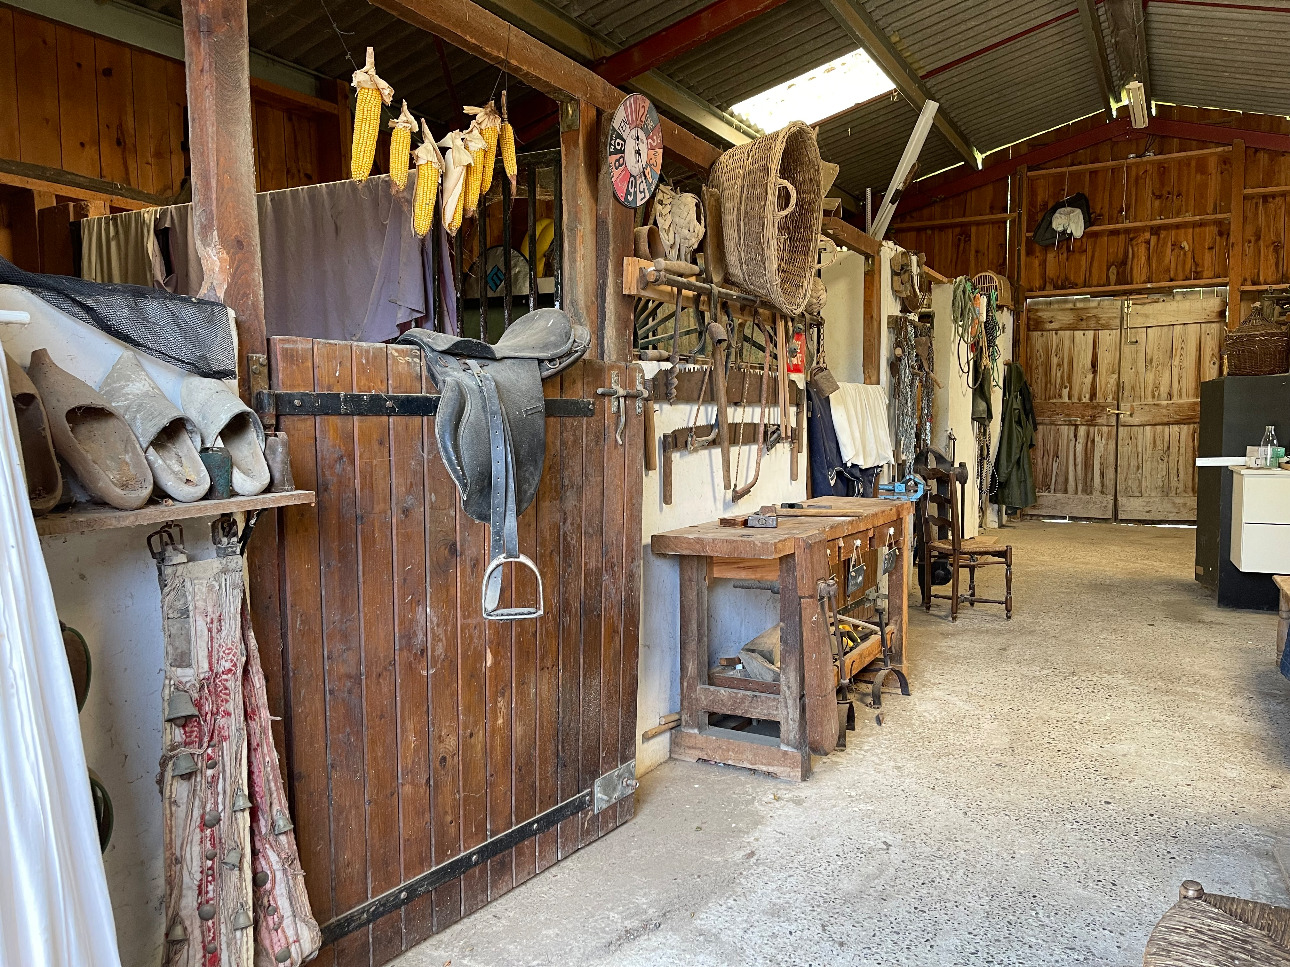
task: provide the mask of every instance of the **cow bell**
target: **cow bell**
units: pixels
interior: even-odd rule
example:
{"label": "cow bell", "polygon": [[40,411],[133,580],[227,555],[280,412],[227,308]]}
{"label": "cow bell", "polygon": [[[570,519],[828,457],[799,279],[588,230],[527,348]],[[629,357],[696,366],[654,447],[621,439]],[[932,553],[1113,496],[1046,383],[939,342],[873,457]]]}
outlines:
{"label": "cow bell", "polygon": [[189,693],[185,690],[176,688],[171,691],[168,698],[165,719],[168,723],[182,721],[188,718],[197,716],[198,712]]}
{"label": "cow bell", "polygon": [[188,933],[182,920],[176,919],[172,924],[166,935],[166,940],[171,943],[180,943],[188,940]]}
{"label": "cow bell", "polygon": [[227,868],[232,869],[236,869],[240,866],[241,860],[241,854],[240,849],[236,847],[232,847],[228,851],[223,861],[223,865]]}
{"label": "cow bell", "polygon": [[244,789],[238,788],[234,794],[231,806],[231,811],[238,812],[249,809],[252,804]]}
{"label": "cow bell", "polygon": [[273,834],[279,835],[291,830],[295,827],[285,812],[281,810],[276,810],[274,819],[271,830]]}
{"label": "cow bell", "polygon": [[233,916],[231,923],[233,929],[238,930],[244,929],[252,926],[252,918],[244,907],[239,907]]}
{"label": "cow bell", "polygon": [[172,767],[172,777],[180,777],[190,775],[196,772],[198,768],[195,757],[190,752],[182,752],[173,760]]}

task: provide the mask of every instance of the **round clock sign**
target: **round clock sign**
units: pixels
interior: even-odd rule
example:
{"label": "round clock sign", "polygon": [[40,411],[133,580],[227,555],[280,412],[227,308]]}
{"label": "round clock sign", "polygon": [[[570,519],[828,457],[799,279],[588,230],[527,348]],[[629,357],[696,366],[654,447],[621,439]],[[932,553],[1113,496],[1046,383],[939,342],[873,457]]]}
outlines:
{"label": "round clock sign", "polygon": [[621,103],[614,114],[607,147],[607,153],[615,196],[624,205],[630,208],[640,207],[651,197],[658,185],[661,173],[663,149],[662,132],[657,112],[649,100],[641,94],[631,94]]}

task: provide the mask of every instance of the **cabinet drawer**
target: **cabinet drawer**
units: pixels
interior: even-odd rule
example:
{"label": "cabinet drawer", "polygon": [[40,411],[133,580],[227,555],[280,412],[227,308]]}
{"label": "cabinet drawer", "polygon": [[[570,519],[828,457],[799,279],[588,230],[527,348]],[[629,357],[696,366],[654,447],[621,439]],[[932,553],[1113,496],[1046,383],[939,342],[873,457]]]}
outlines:
{"label": "cabinet drawer", "polygon": [[1290,573],[1290,525],[1251,523],[1240,523],[1234,520],[1232,530],[1231,557],[1232,563],[1243,572],[1285,574]]}
{"label": "cabinet drawer", "polygon": [[1276,471],[1262,474],[1242,474],[1241,479],[1242,497],[1241,501],[1242,519],[1250,523],[1273,524],[1290,524],[1290,472]]}

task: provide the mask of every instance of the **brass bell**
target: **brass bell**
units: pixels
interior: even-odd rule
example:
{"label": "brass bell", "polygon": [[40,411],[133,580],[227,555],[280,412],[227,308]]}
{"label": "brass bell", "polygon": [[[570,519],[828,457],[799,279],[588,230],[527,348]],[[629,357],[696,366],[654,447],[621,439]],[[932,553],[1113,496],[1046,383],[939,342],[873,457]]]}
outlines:
{"label": "brass bell", "polygon": [[185,942],[188,938],[188,934],[185,926],[182,920],[176,919],[172,924],[166,935],[166,941],[173,943]]}
{"label": "brass bell", "polygon": [[196,772],[198,768],[195,757],[190,753],[184,752],[176,756],[172,764],[172,777],[180,777],[190,775]]}
{"label": "brass bell", "polygon": [[290,820],[285,812],[277,809],[271,831],[274,835],[280,835],[295,828]]}
{"label": "brass bell", "polygon": [[233,916],[231,923],[233,929],[238,930],[244,929],[252,926],[252,918],[244,907],[240,907]]}
{"label": "brass bell", "polygon": [[241,858],[241,854],[240,849],[236,847],[231,847],[228,851],[223,861],[223,865],[227,868],[232,869],[236,869],[240,866]]}
{"label": "brass bell", "polygon": [[244,790],[240,788],[235,791],[232,802],[231,810],[235,812],[243,811],[249,809],[251,805],[251,801]]}
{"label": "brass bell", "polygon": [[189,693],[182,689],[176,688],[171,691],[168,698],[165,719],[168,722],[182,721],[188,718],[197,716],[198,712]]}

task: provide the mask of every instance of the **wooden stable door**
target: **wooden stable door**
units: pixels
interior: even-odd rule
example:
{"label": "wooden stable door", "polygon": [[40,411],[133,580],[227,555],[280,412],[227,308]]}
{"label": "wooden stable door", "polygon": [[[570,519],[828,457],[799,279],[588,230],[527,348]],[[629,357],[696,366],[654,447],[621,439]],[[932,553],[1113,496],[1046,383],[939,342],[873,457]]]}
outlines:
{"label": "wooden stable door", "polygon": [[1223,297],[1182,294],[1111,299],[1070,299],[1033,302],[1027,305],[1027,372],[1035,402],[1037,437],[1033,455],[1038,503],[1031,513],[1102,519],[1145,521],[1195,520],[1196,507],[1196,459],[1201,381],[1217,378],[1226,306]]}
{"label": "wooden stable door", "polygon": [[[547,608],[542,618],[505,623],[482,619],[480,584],[488,553],[486,526],[469,519],[436,448],[433,417],[376,415],[280,416],[297,485],[317,492],[317,505],[286,509],[279,527],[286,770],[308,894],[326,941],[319,964],[377,967],[631,818],[632,796],[597,809],[592,790],[599,778],[634,760],[641,545],[642,419],[629,405],[624,443],[615,442],[617,416],[595,390],[631,380],[625,366],[585,360],[543,384],[547,395],[595,401],[592,416],[547,418],[545,468],[537,499],[520,518],[520,549],[537,563]],[[326,407],[321,393],[433,394],[416,348],[277,337],[269,342],[272,383],[293,405]],[[538,592],[531,574],[511,569],[502,605],[529,604]]]}

